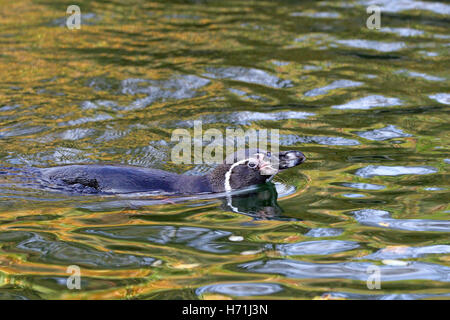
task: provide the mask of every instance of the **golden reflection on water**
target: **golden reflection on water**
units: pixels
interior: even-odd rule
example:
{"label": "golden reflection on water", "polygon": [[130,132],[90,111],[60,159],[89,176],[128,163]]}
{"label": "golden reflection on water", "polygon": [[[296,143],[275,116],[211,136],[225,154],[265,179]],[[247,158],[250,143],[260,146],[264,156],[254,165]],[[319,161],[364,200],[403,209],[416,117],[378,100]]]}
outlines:
{"label": "golden reflection on water", "polygon": [[[430,273],[448,272],[448,224],[448,203],[444,200],[448,187],[448,114],[445,104],[429,96],[449,91],[445,82],[398,73],[403,69],[449,80],[445,63],[447,54],[446,28],[437,22],[442,15],[427,9],[413,13],[401,11],[383,20],[389,26],[422,29],[427,33],[417,37],[402,37],[394,34],[370,32],[358,24],[366,9],[355,1],[354,11],[333,3],[266,1],[199,4],[171,2],[130,1],[126,4],[78,1],[83,14],[96,13],[78,31],[64,28],[68,1],[0,1],[0,159],[2,167],[47,166],[75,163],[115,163],[159,168],[180,172],[195,168],[191,165],[176,166],[169,161],[171,132],[185,121],[212,119],[204,128],[280,129],[280,134],[311,138],[281,147],[302,150],[309,160],[300,167],[280,175],[277,180],[297,190],[278,199],[283,214],[264,220],[230,211],[221,199],[196,199],[175,203],[160,197],[133,199],[63,195],[14,184],[14,176],[2,175],[0,217],[0,298],[90,299],[172,299],[176,298],[224,299],[236,296],[222,292],[195,292],[199,288],[212,284],[247,283],[280,284],[283,290],[257,298],[339,298],[335,293],[360,294],[364,296],[406,293],[448,294],[447,278],[386,281],[379,292],[368,291],[364,281],[340,277],[320,279],[316,273],[301,279],[276,273],[261,273],[241,267],[245,263],[278,259],[324,264],[367,262],[382,265],[380,261],[363,258],[382,249],[396,247],[418,248],[441,245],[442,251],[411,258],[400,255],[397,259],[434,265]],[[304,243],[323,240],[324,251],[334,240],[358,243],[359,247],[334,253],[282,256],[276,245]],[[369,166],[430,166],[439,170],[434,174],[362,177],[355,174],[358,169]],[[372,95],[397,98],[403,102],[395,107],[338,110],[330,107]],[[388,52],[338,45],[340,39],[358,39],[407,44],[404,50]],[[286,111],[311,113],[304,119],[294,117],[274,120],[232,118],[241,111],[275,114]],[[380,129],[392,124],[409,135],[382,140],[363,139],[357,132]],[[82,291],[72,291],[66,288],[67,268],[75,260],[82,263]],[[354,210],[386,210],[391,216],[378,221],[356,220]],[[314,96],[304,94],[342,79],[362,82],[360,86],[335,88]],[[339,12],[341,19],[293,17],[292,12],[324,12]],[[320,228],[342,229],[342,233],[315,238],[307,232]],[[362,183],[385,186],[381,189],[346,188],[345,184]],[[442,231],[427,230],[435,219]],[[228,240],[231,235],[244,237],[243,241]],[[153,95],[158,97],[145,104],[138,104]],[[135,88],[132,79],[143,79]],[[422,222],[425,230],[417,230]]]}

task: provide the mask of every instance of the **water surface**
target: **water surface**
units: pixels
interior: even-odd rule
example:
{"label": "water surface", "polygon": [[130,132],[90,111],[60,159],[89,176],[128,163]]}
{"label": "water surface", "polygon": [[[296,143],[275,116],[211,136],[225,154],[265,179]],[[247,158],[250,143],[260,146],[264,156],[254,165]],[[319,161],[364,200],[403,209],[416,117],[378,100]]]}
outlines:
{"label": "water surface", "polygon": [[[446,299],[450,293],[448,178],[450,160],[449,149],[449,4],[437,1],[131,1],[125,3],[77,0],[83,14],[81,30],[68,30],[65,26],[66,9],[73,1],[0,1],[0,190],[0,299],[202,299],[219,298],[310,299],[314,298],[363,299]],[[109,163],[141,166],[197,174],[212,169],[204,165],[175,165],[170,161],[171,133],[175,128],[192,128],[194,120],[203,120],[203,128],[279,129],[282,150],[299,149],[308,157],[307,163],[278,175],[274,185],[225,198],[214,196],[176,198],[138,194],[106,197],[72,195],[41,190],[14,168],[82,163]],[[366,6],[381,5],[381,30],[366,29]],[[81,267],[81,290],[69,290],[66,285],[68,265]],[[381,289],[370,290],[366,282],[375,265],[381,273]]]}

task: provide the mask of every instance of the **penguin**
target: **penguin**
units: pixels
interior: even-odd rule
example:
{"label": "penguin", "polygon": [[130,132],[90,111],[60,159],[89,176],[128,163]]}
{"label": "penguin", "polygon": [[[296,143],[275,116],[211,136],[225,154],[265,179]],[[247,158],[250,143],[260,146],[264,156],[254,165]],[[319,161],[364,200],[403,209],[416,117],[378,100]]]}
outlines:
{"label": "penguin", "polygon": [[207,174],[200,176],[195,176],[173,173],[162,170],[138,167],[105,165],[71,165],[37,169],[41,183],[53,189],[65,190],[87,194],[99,193],[104,194],[117,194],[147,192],[166,194],[189,195],[203,193],[214,193],[227,192],[255,185],[263,184],[269,181],[280,171],[294,167],[304,162],[306,158],[301,151],[283,151],[275,154],[259,149],[244,149],[228,156],[223,163]]}

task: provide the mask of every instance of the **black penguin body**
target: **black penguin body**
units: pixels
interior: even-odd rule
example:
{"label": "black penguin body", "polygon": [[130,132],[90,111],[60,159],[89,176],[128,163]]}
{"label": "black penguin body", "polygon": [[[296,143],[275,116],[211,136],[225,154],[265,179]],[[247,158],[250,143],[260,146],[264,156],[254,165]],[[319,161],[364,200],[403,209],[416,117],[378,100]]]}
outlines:
{"label": "black penguin body", "polygon": [[74,191],[78,190],[84,193],[93,193],[97,192],[108,193],[156,192],[182,194],[212,192],[212,188],[209,182],[205,176],[194,176],[182,175],[157,169],[123,166],[97,165],[70,165],[64,166],[40,169],[41,179],[57,186],[64,186],[68,187],[72,186]]}
{"label": "black penguin body", "polygon": [[[278,167],[276,171],[267,170],[270,166],[266,156],[271,154],[264,151],[247,152],[246,158],[231,164],[224,163],[218,166],[211,172],[202,176],[193,176],[173,173],[162,170],[138,167],[103,165],[74,165],[37,169],[40,181],[54,189],[61,189],[83,193],[106,193],[110,194],[121,193],[154,192],[176,194],[192,194],[228,191],[264,183],[271,177],[267,174],[273,175],[280,170],[292,167],[304,162],[305,158],[301,152],[295,151],[280,152],[276,155]],[[259,157],[253,157],[256,153]]]}

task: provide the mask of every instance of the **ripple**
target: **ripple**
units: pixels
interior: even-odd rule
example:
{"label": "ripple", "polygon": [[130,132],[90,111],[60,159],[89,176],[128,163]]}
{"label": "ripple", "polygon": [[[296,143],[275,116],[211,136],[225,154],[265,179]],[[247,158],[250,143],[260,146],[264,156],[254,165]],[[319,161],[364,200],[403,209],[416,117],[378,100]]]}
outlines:
{"label": "ripple", "polygon": [[74,120],[70,120],[66,122],[59,122],[58,125],[61,126],[74,126],[92,122],[97,122],[110,120],[114,119],[111,115],[107,114],[100,114],[90,117],[84,117]]}
{"label": "ripple", "polygon": [[193,175],[197,176],[200,175],[204,175],[212,171],[214,168],[213,166],[206,164],[200,164],[198,165],[197,165],[191,169],[182,173],[185,175]]}
{"label": "ripple", "polygon": [[286,111],[271,113],[252,112],[248,111],[241,112],[231,113],[227,119],[233,123],[242,124],[249,124],[255,121],[274,121],[292,119],[305,119],[314,115],[314,113],[294,111]]}
{"label": "ripple", "polygon": [[410,0],[393,1],[389,0],[364,0],[360,2],[363,6],[375,5],[379,6],[382,12],[389,12],[394,13],[402,11],[414,10],[418,10],[431,11],[438,14],[450,14],[450,6],[448,5],[436,2],[429,2]]}
{"label": "ripple", "polygon": [[164,18],[178,20],[178,19],[183,20],[199,20],[200,18],[200,16],[193,15],[187,14],[172,14],[170,15],[165,15]]}
{"label": "ripple", "polygon": [[357,87],[362,85],[364,83],[355,81],[347,80],[337,80],[324,87],[313,89],[309,91],[308,91],[303,95],[310,97],[327,94],[329,91],[337,89],[344,88]]}
{"label": "ripple", "polygon": [[396,28],[384,27],[379,30],[380,32],[393,33],[403,37],[412,37],[422,35],[424,34],[424,31],[415,29],[407,28]]}
{"label": "ripple", "polygon": [[[248,125],[253,122],[260,121],[275,121],[293,119],[308,119],[306,118],[316,115],[313,113],[297,111],[284,111],[268,113],[258,112],[244,111],[239,112],[215,114],[204,116],[199,119],[205,124],[221,123],[230,123],[244,125]],[[175,123],[177,126],[186,127],[192,127],[194,124],[194,120],[186,120]]]}
{"label": "ripple", "polygon": [[287,61],[284,61],[274,60],[271,62],[275,65],[280,67],[289,65],[291,63]]}
{"label": "ripple", "polygon": [[424,190],[431,191],[438,191],[445,190],[445,188],[435,187],[426,187],[428,188],[424,188]]}
{"label": "ripple", "polygon": [[353,139],[349,139],[340,137],[314,136],[308,137],[301,137],[294,135],[280,135],[280,145],[288,146],[300,143],[310,143],[324,145],[347,146],[351,146],[360,145],[359,141]]}
{"label": "ripple", "polygon": [[320,66],[310,65],[306,65],[302,67],[304,68],[302,69],[309,71],[316,71],[321,70],[324,68]]}
{"label": "ripple", "polygon": [[368,273],[369,267],[377,267],[380,271],[381,281],[420,280],[450,281],[450,268],[437,264],[418,262],[412,262],[407,266],[397,266],[375,265],[368,263],[349,262],[345,263],[313,263],[286,259],[282,260],[257,261],[238,265],[249,272],[276,274],[280,274],[290,278],[325,278],[348,279],[354,280],[367,281],[371,273]]}
{"label": "ripple", "polygon": [[[329,34],[325,33],[312,33],[308,32],[308,33],[294,39],[294,43],[295,41],[299,47],[309,48],[313,47],[317,49],[318,50],[327,50],[331,46],[332,47],[336,45],[332,44],[330,45],[330,42],[334,41],[337,39],[335,37]],[[322,68],[324,67],[317,66],[315,67]],[[330,65],[329,63],[328,66]]]}
{"label": "ripple", "polygon": [[287,197],[288,196],[295,193],[296,189],[296,187],[291,185],[285,184],[277,181],[273,181],[274,184],[279,198]]}
{"label": "ripple", "polygon": [[71,141],[82,139],[87,137],[91,135],[95,132],[93,129],[89,129],[78,128],[74,129],[70,129],[65,131],[61,134],[61,139],[66,140],[73,140]]}
{"label": "ripple", "polygon": [[339,13],[335,12],[294,12],[290,14],[290,15],[294,17],[305,17],[316,18],[325,19],[323,18],[330,19],[328,18],[336,19],[341,17]]}
{"label": "ripple", "polygon": [[94,102],[90,101],[83,101],[80,106],[83,110],[91,110],[100,108],[100,107],[105,109],[112,110],[119,110],[120,108],[116,102],[108,100],[98,100]]}
{"label": "ripple", "polygon": [[450,94],[444,93],[436,93],[438,94],[429,95],[429,99],[430,98],[437,101],[438,102],[443,104],[450,105]]}
{"label": "ripple", "polygon": [[196,290],[196,295],[201,295],[208,292],[213,293],[218,293],[235,296],[264,296],[279,292],[283,290],[281,286],[277,284],[267,283],[226,283],[224,284],[217,284],[205,286],[201,287]]}
{"label": "ripple", "polygon": [[96,142],[104,142],[119,139],[124,137],[131,131],[129,130],[125,130],[123,131],[113,130],[108,129],[104,131],[103,134],[96,139]]}
{"label": "ripple", "polygon": [[450,221],[442,220],[413,219],[395,219],[390,217],[390,213],[388,211],[372,209],[363,209],[351,212],[359,223],[363,225],[393,229],[413,231],[447,232],[450,232]]}
{"label": "ripple", "polygon": [[375,294],[371,295],[365,294],[350,293],[336,292],[328,292],[330,293],[325,293],[321,296],[331,296],[331,298],[339,298],[359,300],[413,300],[431,298],[444,297],[448,297],[450,294]]}
{"label": "ripple", "polygon": [[15,242],[15,247],[21,252],[25,251],[30,253],[28,259],[32,261],[36,261],[41,263],[69,265],[73,264],[89,268],[110,269],[124,269],[140,268],[150,266],[155,259],[150,257],[130,255],[126,254],[118,254],[111,251],[101,251],[80,243],[46,239],[46,236],[35,233],[18,231],[11,231],[1,233],[0,241]]}
{"label": "ripple", "polygon": [[365,195],[361,194],[351,193],[353,194],[344,194],[341,196],[348,198],[361,198],[366,197]]}
{"label": "ripple", "polygon": [[48,157],[50,158],[54,161],[59,164],[64,164],[83,163],[87,163],[91,160],[87,157],[91,154],[89,154],[79,149],[73,148],[68,148],[60,147],[55,149],[55,151]]}
{"label": "ripple", "polygon": [[89,101],[83,101],[80,105],[80,107],[84,110],[97,109],[98,107],[98,105],[93,102]]}
{"label": "ripple", "polygon": [[419,51],[420,54],[430,57],[435,57],[440,55],[436,52],[428,51]]}
{"label": "ripple", "polygon": [[24,288],[20,286],[8,285],[2,285],[0,288],[0,300],[40,300],[44,299],[39,295],[39,293],[29,288],[24,289]]}
{"label": "ripple", "polygon": [[262,70],[251,68],[238,67],[218,68],[214,68],[210,67],[205,70],[209,73],[203,75],[215,79],[227,79],[266,86],[274,88],[284,88],[293,86],[292,82],[288,80],[283,80],[275,76],[271,75],[266,72]]}
{"label": "ripple", "polygon": [[0,107],[0,110],[1,112],[14,110],[20,108],[21,106],[20,104],[16,104],[14,105],[5,105]]}
{"label": "ripple", "polygon": [[419,247],[397,246],[392,246],[385,248],[381,249],[374,253],[360,258],[362,259],[374,260],[397,259],[419,258],[426,255],[433,254],[450,254],[450,245],[433,245],[431,246]]}
{"label": "ripple", "polygon": [[373,95],[358,99],[353,100],[345,104],[332,106],[332,108],[337,109],[360,109],[365,110],[370,109],[374,107],[384,107],[401,105],[402,101],[397,98],[390,98],[379,95]]}
{"label": "ripple", "polygon": [[336,42],[343,45],[351,47],[380,51],[381,52],[391,52],[398,51],[402,49],[406,48],[406,44],[403,42],[386,42],[370,40],[351,39],[349,40],[337,40]]}
{"label": "ripple", "polygon": [[151,145],[139,148],[134,148],[126,151],[126,154],[130,156],[125,162],[128,164],[137,166],[146,167],[150,167],[163,164],[167,162],[168,154],[167,152]]}
{"label": "ripple", "polygon": [[168,80],[150,80],[135,78],[126,79],[121,82],[119,91],[123,94],[131,95],[146,94],[146,97],[137,99],[127,106],[121,108],[123,109],[128,110],[142,109],[159,100],[170,99],[180,100],[194,97],[198,94],[197,90],[209,84],[210,80],[193,75],[180,75]]}
{"label": "ripple", "polygon": [[39,126],[32,126],[20,127],[24,125],[23,123],[12,126],[12,127],[8,128],[4,128],[7,130],[3,131],[0,131],[0,138],[13,137],[23,136],[35,134],[43,131],[47,129],[47,127]]}
{"label": "ripple", "polygon": [[352,241],[330,240],[320,240],[316,241],[312,241],[287,244],[277,245],[276,248],[283,255],[326,255],[345,251],[352,250],[359,247],[358,243]]}
{"label": "ripple", "polygon": [[232,88],[227,89],[232,93],[233,93],[247,99],[260,100],[266,100],[261,97],[257,95],[253,95],[246,92],[245,91]]}
{"label": "ripple", "polygon": [[388,176],[409,175],[421,175],[430,174],[438,172],[436,168],[429,166],[425,167],[413,166],[415,167],[397,166],[378,166],[370,165],[363,168],[358,169],[355,173],[357,175],[365,178],[369,178],[375,176]]}
{"label": "ripple", "polygon": [[306,233],[305,236],[312,237],[330,237],[342,235],[343,231],[342,229],[334,228],[313,228]]}
{"label": "ripple", "polygon": [[353,132],[355,133],[359,136],[361,137],[369,140],[382,141],[395,138],[407,137],[411,137],[413,135],[405,133],[400,129],[393,125],[389,125],[385,127],[384,128],[367,131]]}
{"label": "ripple", "polygon": [[[450,35],[446,34],[434,34],[433,37],[439,39],[443,39],[447,40],[450,39]],[[449,46],[448,42],[446,45],[447,46]]]}
{"label": "ripple", "polygon": [[[210,80],[194,75],[180,75],[168,80],[149,80],[134,78],[127,79],[122,81],[120,89],[121,93],[134,95],[139,94],[155,94],[155,92],[164,92],[172,97],[176,97],[185,96],[190,97],[192,94],[191,90],[201,88],[210,83]],[[171,90],[166,92],[161,89],[166,89]]]}
{"label": "ripple", "polygon": [[89,78],[86,82],[86,85],[92,88],[96,91],[106,91],[114,89],[118,87],[119,83],[119,81],[115,79],[102,77],[91,77],[93,78]]}
{"label": "ripple", "polygon": [[444,81],[447,79],[440,77],[433,76],[423,73],[416,72],[405,70],[400,70],[394,73],[399,74],[404,74],[410,77],[418,78],[422,78],[429,81]]}
{"label": "ripple", "polygon": [[[228,241],[228,237],[233,234],[227,231],[217,230],[211,230],[206,228],[190,227],[158,226],[140,226],[126,226],[98,228],[86,228],[79,231],[82,233],[93,234],[113,239],[129,240],[146,243],[149,242],[160,244],[183,244],[205,252],[218,253],[229,253],[232,246],[239,247],[239,243]],[[220,243],[216,241],[220,239]]]}
{"label": "ripple", "polygon": [[382,185],[373,184],[363,183],[342,183],[342,186],[359,189],[362,190],[381,190],[386,188],[386,186]]}

